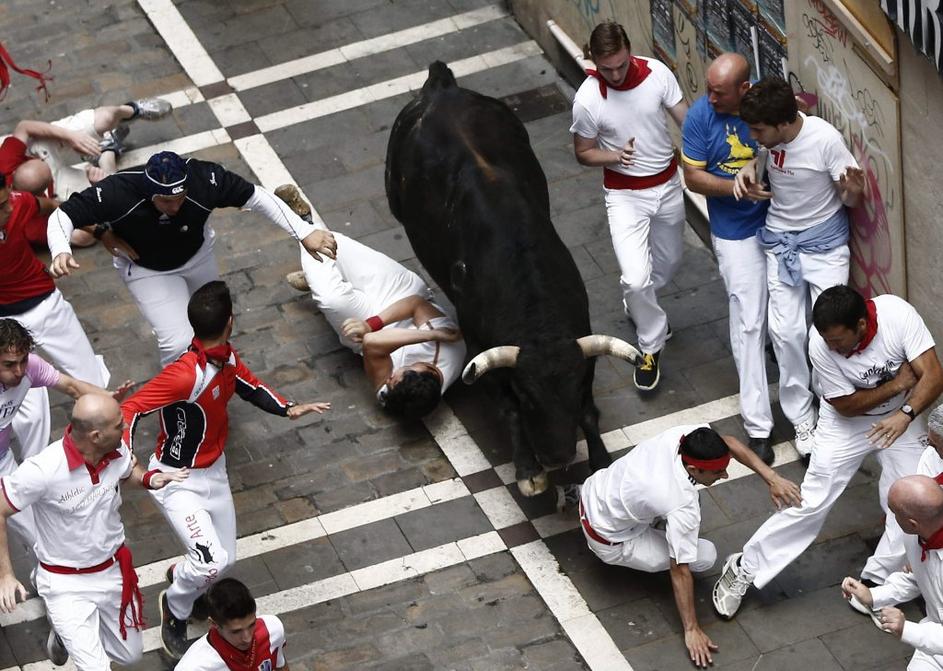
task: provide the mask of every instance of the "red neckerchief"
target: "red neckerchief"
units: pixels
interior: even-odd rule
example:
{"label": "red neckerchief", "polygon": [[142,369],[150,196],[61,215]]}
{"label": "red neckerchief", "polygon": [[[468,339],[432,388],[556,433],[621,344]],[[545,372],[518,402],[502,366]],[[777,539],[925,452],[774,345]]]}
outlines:
{"label": "red neckerchief", "polygon": [[194,337],[189,348],[197,354],[199,366],[204,370],[209,359],[219,363],[220,367],[228,362],[232,353],[232,348],[229,342],[209,348],[205,348],[203,344],[198,338]]}
{"label": "red neckerchief", "polygon": [[[49,94],[46,82],[53,80],[53,77],[41,72],[29,69],[20,68],[14,61],[2,44],[0,44],[0,100],[2,100],[11,80],[7,65],[18,73],[37,79],[39,83],[36,90],[42,90],[45,96],[45,102],[49,101]],[[51,66],[51,61],[48,61],[47,73]]]}
{"label": "red neckerchief", "polygon": [[859,354],[871,343],[877,332],[878,326],[876,307],[873,300],[866,300],[867,317],[866,318],[866,333],[856,346],[845,358],[850,358],[852,355]]}
{"label": "red neckerchief", "polygon": [[70,423],[66,428],[63,438],[63,448],[66,457],[68,469],[71,471],[76,469],[83,465],[86,467],[93,484],[98,484],[100,473],[107,467],[110,462],[121,457],[120,453],[117,449],[108,453],[101,458],[98,463],[93,466],[88,463],[85,458],[75,445],[74,441],[71,436],[72,428]]}
{"label": "red neckerchief", "polygon": [[[927,552],[931,550],[935,550],[943,548],[943,527],[934,533],[930,538],[925,541],[922,538],[918,537],[918,543],[922,550],[921,561],[925,561],[927,556]],[[934,479],[939,485],[943,486],[943,473],[939,473]]]}
{"label": "red neckerchief", "polygon": [[271,668],[276,669],[278,650],[271,651],[269,632],[262,618],[257,618],[252,643],[247,651],[240,650],[225,640],[216,628],[210,628],[208,635],[208,641],[231,671],[257,671],[261,664],[267,659],[271,660]]}
{"label": "red neckerchief", "polygon": [[130,608],[131,614],[130,623],[133,628],[140,630],[145,626],[143,615],[143,599],[138,584],[138,577],[133,566],[133,560],[130,550],[123,544],[115,555],[122,575],[122,592],[120,605],[119,628],[123,640],[127,640],[126,621],[126,613]]}
{"label": "red neckerchief", "polygon": [[643,82],[651,72],[651,70],[647,62],[634,56],[630,56],[629,60],[630,66],[623,82],[618,85],[613,85],[609,83],[594,69],[586,69],[586,74],[597,79],[601,96],[605,99],[607,98],[607,86],[621,91],[633,89]]}

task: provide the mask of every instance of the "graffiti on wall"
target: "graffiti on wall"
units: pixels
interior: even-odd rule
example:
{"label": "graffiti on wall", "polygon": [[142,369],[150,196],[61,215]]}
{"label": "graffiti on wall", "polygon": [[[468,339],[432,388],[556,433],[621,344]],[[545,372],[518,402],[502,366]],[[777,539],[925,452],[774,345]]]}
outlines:
{"label": "graffiti on wall", "polygon": [[798,53],[790,52],[790,80],[796,89],[813,91],[818,100],[813,112],[839,129],[865,175],[864,203],[851,211],[852,229],[851,247],[852,263],[851,284],[868,296],[891,292],[904,294],[904,284],[902,256],[903,234],[896,97],[852,50],[848,32],[820,0],[804,0],[796,27],[801,32]]}

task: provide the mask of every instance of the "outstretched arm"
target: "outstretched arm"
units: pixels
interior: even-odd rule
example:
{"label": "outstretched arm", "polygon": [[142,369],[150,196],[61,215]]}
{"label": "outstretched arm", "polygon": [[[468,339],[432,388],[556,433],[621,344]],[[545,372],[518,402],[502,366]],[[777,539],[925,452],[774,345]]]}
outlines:
{"label": "outstretched arm", "polygon": [[799,487],[793,482],[782,477],[760,459],[754,452],[733,436],[727,435],[721,437],[729,447],[732,457],[757,473],[769,486],[771,497],[778,510],[790,506],[801,506],[801,492]]}
{"label": "outstretched arm", "polygon": [[332,233],[324,226],[323,222],[314,223],[306,221],[300,217],[283,201],[272,193],[260,186],[255,186],[252,195],[241,208],[246,210],[260,213],[285,231],[301,244],[308,253],[320,262],[322,254],[333,260],[336,256],[336,242]]}
{"label": "outstretched arm", "polygon": [[698,668],[704,668],[713,663],[711,652],[718,650],[718,646],[706,635],[700,627],[695,613],[693,587],[693,577],[687,564],[678,564],[671,558],[669,569],[675,602],[683,626],[685,641],[691,660]]}

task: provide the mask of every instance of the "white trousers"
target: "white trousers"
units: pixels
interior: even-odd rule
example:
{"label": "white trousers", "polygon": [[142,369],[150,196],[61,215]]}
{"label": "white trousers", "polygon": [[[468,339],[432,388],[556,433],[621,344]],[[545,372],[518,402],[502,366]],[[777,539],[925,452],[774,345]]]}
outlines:
{"label": "white trousers", "polygon": [[815,540],[831,508],[859,468],[864,458],[872,452],[876,452],[882,469],[879,485],[880,503],[886,514],[884,533],[874,553],[868,560],[860,577],[883,583],[888,575],[902,568],[903,533],[887,506],[887,493],[892,483],[902,477],[916,473],[919,459],[924,449],[923,440],[926,434],[926,424],[920,417],[911,424],[902,436],[886,449],[875,448],[865,437],[872,425],[888,415],[862,416],[849,418],[841,417],[823,401],[815,434],[811,461],[801,486],[802,506],[786,508],[770,517],[744,546],[741,567],[755,576],[754,583],[758,588],[764,587]]}
{"label": "white trousers", "polygon": [[362,345],[341,336],[343,322],[348,318],[365,319],[376,314],[400,299],[415,295],[431,300],[432,296],[431,290],[421,277],[385,255],[342,234],[334,233],[337,244],[337,261],[323,257],[322,263],[316,260],[302,248],[301,262],[313,299],[339,337],[340,343],[359,354],[362,350]]}
{"label": "white trousers", "polygon": [[[12,317],[31,332],[40,354],[60,370],[75,378],[105,388],[111,376],[101,356],[96,355],[71,305],[57,289],[39,304],[27,311]],[[39,388],[29,391],[13,419],[12,427],[19,446],[21,460],[36,454],[48,445],[51,422],[47,389]]]}
{"label": "white trousers", "polygon": [[157,338],[161,365],[166,366],[186,351],[193,337],[193,331],[187,316],[187,306],[192,294],[206,283],[219,279],[218,267],[213,250],[215,243],[215,233],[208,223],[204,229],[205,241],[194,256],[179,268],[166,271],[157,271],[144,268],[122,257],[115,257],[114,265],[146,320],[150,325]]}
{"label": "white trousers", "polygon": [[766,254],[754,236],[741,240],[729,240],[712,236],[712,241],[720,272],[724,282],[728,299],[730,344],[739,380],[740,411],[748,437],[767,438],[773,427],[765,360],[765,342],[767,327],[768,289],[763,279],[766,272]]}
{"label": "white trousers", "polygon": [[846,244],[821,254],[810,254],[800,253],[799,258],[803,280],[796,288],[785,285],[778,278],[778,258],[770,251],[766,251],[767,269],[767,281],[769,293],[769,333],[779,365],[780,404],[787,418],[795,425],[811,418],[813,394],[810,388],[810,372],[807,356],[809,326],[807,314],[818,295],[827,288],[840,284],[846,284],[848,279],[850,253]]}
{"label": "white trousers", "polygon": [[111,662],[128,666],[141,660],[143,648],[141,632],[126,622],[127,639],[123,641],[119,627],[122,580],[120,568],[117,563],[104,571],[78,575],[66,575],[51,573],[39,567],[36,578],[37,589],[44,602],[50,622],[62,640],[75,667],[81,671],[100,671],[111,668]]}
{"label": "white trousers", "polygon": [[[194,601],[216,581],[230,570],[236,559],[236,521],[233,501],[225,465],[225,454],[209,467],[191,469],[189,477],[181,482],[172,483],[159,490],[151,490],[150,493],[183,545],[185,559],[174,567],[172,583],[167,592],[169,608],[176,618],[185,619],[191,614]],[[148,468],[166,471],[174,470],[160,463],[152,456]]]}
{"label": "white trousers", "polygon": [[[76,164],[85,160],[70,146],[65,141],[44,139],[31,141],[29,149],[30,154],[46,162],[52,174],[56,195],[60,201],[65,201],[71,194],[88,188],[90,185],[84,168],[72,167]],[[95,130],[95,109],[87,109],[51,123],[56,126],[87,135],[98,141],[104,138]]]}
{"label": "white trousers", "polygon": [[[664,530],[649,527],[638,536],[616,545],[607,545],[590,538],[583,528],[583,533],[589,548],[606,564],[616,565],[651,573],[666,571],[670,568],[669,548]],[[697,560],[688,566],[692,572],[703,572],[711,569],[716,562],[717,554],[715,546],[708,540],[699,538],[697,542]]]}
{"label": "white trousers", "polygon": [[636,324],[639,348],[644,353],[656,353],[664,347],[667,334],[667,315],[657,302],[656,293],[671,280],[681,262],[683,247],[682,237],[685,220],[683,193],[679,176],[675,175],[670,181],[658,186],[642,190],[620,189],[604,189],[610,234],[620,269],[620,282],[625,310]]}
{"label": "white trousers", "polygon": [[[8,518],[8,525],[14,529],[26,546],[32,551],[36,541],[35,522],[31,506],[15,513]],[[11,450],[8,450],[0,459],[0,476],[10,475],[17,469],[18,465]]]}

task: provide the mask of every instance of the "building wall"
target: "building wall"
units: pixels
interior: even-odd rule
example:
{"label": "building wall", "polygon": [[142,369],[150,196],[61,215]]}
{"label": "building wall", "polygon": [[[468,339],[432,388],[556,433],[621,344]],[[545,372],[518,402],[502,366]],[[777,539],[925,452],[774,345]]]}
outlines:
{"label": "building wall", "polygon": [[943,154],[943,78],[927,58],[916,50],[906,35],[898,31],[898,45],[900,86],[901,145],[906,241],[906,265],[910,300],[925,319],[939,346],[937,350],[943,350],[943,265],[940,260],[943,249],[943,166],[940,159]]}

